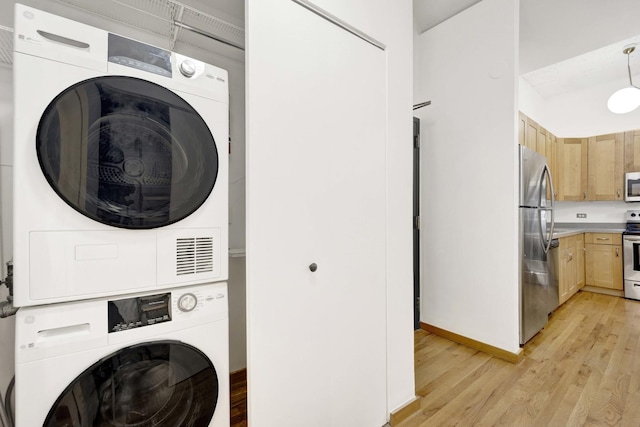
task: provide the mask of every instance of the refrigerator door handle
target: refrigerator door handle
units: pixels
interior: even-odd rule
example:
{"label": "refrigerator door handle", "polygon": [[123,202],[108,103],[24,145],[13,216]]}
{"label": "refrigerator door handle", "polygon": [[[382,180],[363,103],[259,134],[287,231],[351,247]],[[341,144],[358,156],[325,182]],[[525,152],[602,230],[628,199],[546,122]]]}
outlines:
{"label": "refrigerator door handle", "polygon": [[[554,194],[554,190],[551,175],[548,166],[545,164],[540,178],[539,189],[539,220],[540,234],[543,244],[544,253],[547,254],[551,246],[554,230],[555,223],[554,218],[554,205],[555,201]],[[551,207],[543,207],[543,197],[546,201],[546,186],[544,185],[546,178],[548,178],[551,200]],[[546,229],[546,222],[543,227],[542,216],[542,212],[546,211],[550,212],[551,222],[548,233]]]}

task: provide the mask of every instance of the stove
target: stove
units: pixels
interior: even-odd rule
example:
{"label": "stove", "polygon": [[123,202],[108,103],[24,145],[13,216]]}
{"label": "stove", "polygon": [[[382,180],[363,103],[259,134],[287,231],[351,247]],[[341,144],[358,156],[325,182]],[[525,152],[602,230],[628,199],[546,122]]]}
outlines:
{"label": "stove", "polygon": [[628,210],[626,214],[626,227],[623,233],[623,264],[624,294],[625,298],[640,300],[640,210]]}

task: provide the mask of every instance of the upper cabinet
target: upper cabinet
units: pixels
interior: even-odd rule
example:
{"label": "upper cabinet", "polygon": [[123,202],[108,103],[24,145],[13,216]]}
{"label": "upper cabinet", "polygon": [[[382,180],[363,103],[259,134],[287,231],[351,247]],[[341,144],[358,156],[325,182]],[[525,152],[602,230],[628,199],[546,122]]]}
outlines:
{"label": "upper cabinet", "polygon": [[640,171],[640,130],[632,130],[624,133],[624,157],[625,163],[624,172],[635,172]]}
{"label": "upper cabinet", "polygon": [[624,133],[617,133],[615,134],[604,135],[588,138],[588,200],[623,200],[624,150]]}
{"label": "upper cabinet", "polygon": [[519,112],[519,143],[532,149],[546,156],[553,180],[556,200],[565,201],[624,201],[624,172],[640,171],[640,130],[583,138],[558,138],[521,112]]}
{"label": "upper cabinet", "polygon": [[[547,161],[552,177],[555,179],[556,162],[556,142],[557,138],[536,122],[519,111],[519,144],[533,150],[546,157]],[[557,188],[553,197],[557,197]]]}
{"label": "upper cabinet", "polygon": [[557,200],[576,201],[580,201],[587,200],[587,180],[588,176],[587,171],[588,166],[587,159],[588,142],[586,138],[557,138],[557,160],[555,181],[557,197]]}

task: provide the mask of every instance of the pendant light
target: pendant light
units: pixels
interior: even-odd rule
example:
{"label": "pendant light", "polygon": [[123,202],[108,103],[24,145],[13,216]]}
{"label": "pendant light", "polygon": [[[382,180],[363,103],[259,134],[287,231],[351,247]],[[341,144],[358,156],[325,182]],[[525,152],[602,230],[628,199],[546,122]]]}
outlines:
{"label": "pendant light", "polygon": [[632,80],[629,62],[629,56],[635,49],[635,45],[625,47],[623,53],[627,55],[627,66],[630,86],[617,91],[610,96],[607,103],[608,109],[612,112],[618,114],[622,114],[630,112],[640,106],[640,89],[632,84]]}

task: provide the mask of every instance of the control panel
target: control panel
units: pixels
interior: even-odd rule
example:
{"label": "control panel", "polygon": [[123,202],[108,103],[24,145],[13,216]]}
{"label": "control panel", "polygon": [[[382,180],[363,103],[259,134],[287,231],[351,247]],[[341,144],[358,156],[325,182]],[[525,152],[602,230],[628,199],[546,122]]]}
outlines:
{"label": "control panel", "polygon": [[626,215],[626,220],[627,222],[631,222],[640,223],[640,210],[627,210]]}

